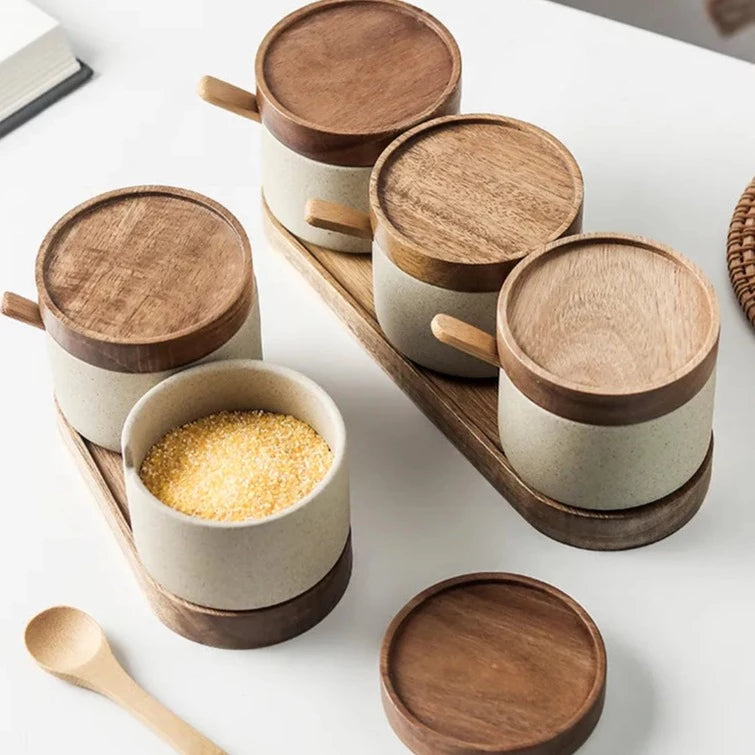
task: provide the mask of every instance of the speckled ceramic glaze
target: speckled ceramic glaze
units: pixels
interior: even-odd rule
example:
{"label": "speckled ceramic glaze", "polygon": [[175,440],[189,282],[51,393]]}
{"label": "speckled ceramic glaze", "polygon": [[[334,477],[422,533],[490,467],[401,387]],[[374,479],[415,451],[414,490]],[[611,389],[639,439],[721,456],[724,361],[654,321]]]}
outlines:
{"label": "speckled ceramic glaze", "polygon": [[498,421],[502,448],[518,475],[533,488],[560,502],[581,508],[606,510],[630,508],[655,501],[675,491],[687,482],[702,464],[710,443],[714,400],[715,372],[692,399],[670,413],[648,421],[627,425],[601,426],[577,422],[554,414],[539,406],[517,389],[505,372],[500,370]]}
{"label": "speckled ceramic glaze", "polygon": [[396,265],[377,244],[373,241],[373,282],[374,300],[377,319],[386,337],[395,348],[410,359],[423,366],[443,373],[466,378],[478,378],[495,377],[497,368],[440,342],[433,336],[430,324],[434,316],[440,312],[449,314],[487,331],[495,330],[497,292],[465,292],[439,287],[411,276]]}
{"label": "speckled ceramic glaze", "polygon": [[[250,610],[278,604],[302,594],[320,581],[334,565],[343,551],[349,532],[349,491],[345,429],[340,413],[332,400],[315,382],[287,368],[251,360],[230,360],[195,367],[174,375],[150,390],[133,408],[125,424],[122,439],[126,490],[136,548],[145,568],[158,583],[172,593],[195,604],[221,609]],[[144,486],[137,472],[150,447],[170,430],[185,423],[222,410],[261,409],[289,414],[311,425],[324,438],[333,452],[333,463],[326,476],[306,498],[283,511],[266,519],[221,523],[189,516],[160,503]]]}
{"label": "speckled ceramic glaze", "polygon": [[316,228],[305,221],[305,204],[309,198],[316,197],[346,205],[365,212],[369,209],[368,191],[371,167],[356,167],[333,165],[313,160],[294,151],[278,140],[262,125],[262,182],[264,198],[271,211],[281,224],[295,235],[308,242],[339,251],[354,253],[370,253],[370,241],[331,231]]}
{"label": "speckled ceramic glaze", "polygon": [[[48,334],[46,338],[57,402],[67,421],[83,436],[94,443],[114,451],[120,451],[121,432],[127,415],[135,403],[151,388],[179,370],[142,373],[118,372],[96,366],[77,358],[65,350]],[[255,297],[249,313],[241,328],[223,345],[202,359],[187,366],[216,360],[245,358],[258,359],[262,357],[259,307],[255,286]]]}
{"label": "speckled ceramic glaze", "polygon": [[625,510],[659,501],[681,490],[703,466],[711,444],[716,362],[720,325],[716,295],[711,283],[695,264],[671,248],[642,237],[613,233],[569,235],[528,256],[507,276],[499,296],[495,329],[478,328],[468,319],[440,314],[431,323],[437,339],[500,366],[497,417],[502,450],[519,478],[534,490],[561,504],[585,510]]}

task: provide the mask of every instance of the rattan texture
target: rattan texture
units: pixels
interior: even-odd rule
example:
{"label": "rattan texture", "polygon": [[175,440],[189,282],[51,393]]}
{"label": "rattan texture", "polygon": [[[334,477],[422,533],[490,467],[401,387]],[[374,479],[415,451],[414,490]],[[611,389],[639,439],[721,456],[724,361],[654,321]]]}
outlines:
{"label": "rattan texture", "polygon": [[745,314],[753,325],[755,325],[755,178],[753,178],[740,199],[735,209],[729,229],[727,245],[727,264],[732,285],[736,296]]}

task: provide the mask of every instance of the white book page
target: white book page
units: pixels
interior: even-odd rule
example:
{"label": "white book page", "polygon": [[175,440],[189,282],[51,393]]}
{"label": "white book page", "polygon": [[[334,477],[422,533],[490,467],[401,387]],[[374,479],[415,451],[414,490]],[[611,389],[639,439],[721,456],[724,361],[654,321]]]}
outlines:
{"label": "white book page", "polygon": [[58,26],[54,19],[26,0],[0,0],[0,63],[18,52]]}

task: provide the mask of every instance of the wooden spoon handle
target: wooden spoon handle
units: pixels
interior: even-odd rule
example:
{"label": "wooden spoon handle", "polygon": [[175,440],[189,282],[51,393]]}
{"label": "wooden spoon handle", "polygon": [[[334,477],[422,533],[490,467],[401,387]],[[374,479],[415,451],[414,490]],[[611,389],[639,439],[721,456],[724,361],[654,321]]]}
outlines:
{"label": "wooden spoon handle", "polygon": [[436,314],[431,323],[431,328],[433,333],[438,340],[461,351],[495,366],[500,368],[501,366],[496,341],[492,335],[447,314]]}
{"label": "wooden spoon handle", "polygon": [[184,755],[227,755],[224,751],[150,695],[143,689],[118,665],[113,664],[113,668],[108,668],[107,677],[98,680],[98,690],[130,712],[159,735],[178,752]]}
{"label": "wooden spoon handle", "polygon": [[369,214],[344,205],[319,199],[308,199],[305,208],[305,217],[307,222],[314,227],[338,232],[356,237],[371,240],[373,236]]}
{"label": "wooden spoon handle", "polygon": [[200,81],[197,90],[200,97],[209,103],[257,122],[262,122],[256,96],[252,93],[211,76],[205,76]]}
{"label": "wooden spoon handle", "polygon": [[27,324],[44,330],[44,326],[38,304],[31,300],[11,292],[4,292],[0,309],[3,315]]}

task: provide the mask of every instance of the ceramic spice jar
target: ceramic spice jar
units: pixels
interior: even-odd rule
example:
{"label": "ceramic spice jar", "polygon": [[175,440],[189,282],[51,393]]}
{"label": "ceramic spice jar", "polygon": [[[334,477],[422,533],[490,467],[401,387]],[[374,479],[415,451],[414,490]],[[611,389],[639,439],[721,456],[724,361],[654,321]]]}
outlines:
{"label": "ceramic spice jar", "polygon": [[[136,548],[143,564],[152,577],[168,591],[195,604],[219,609],[250,610],[277,605],[306,593],[329,573],[344,552],[349,538],[349,486],[344,423],[334,401],[315,382],[287,368],[252,360],[230,360],[195,367],[178,373],[151,389],[133,408],[125,424],[122,439],[125,484]],[[326,442],[334,456],[326,474],[303,500],[265,518],[236,521],[219,521],[186,514],[161,502],[149,492],[138,473],[150,448],[171,430],[192,421],[221,411],[255,409],[290,415],[310,425]],[[317,607],[303,606],[312,612]]]}
{"label": "ceramic spice jar", "polygon": [[198,362],[229,358],[257,358],[261,357],[260,318],[249,240],[237,219],[220,204],[190,190],[160,186],[144,186],[121,189],[100,195],[74,208],[56,223],[42,242],[35,267],[39,304],[8,293],[4,296],[3,313],[45,328],[56,398],[64,417],[85,439],[118,452],[123,423],[131,407],[147,390],[177,370]]}
{"label": "ceramic spice jar", "polygon": [[498,417],[501,445],[513,468],[528,485],[561,503],[585,509],[625,509],[657,501],[684,486],[701,466],[710,447],[719,323],[718,305],[712,285],[694,264],[668,247],[639,237],[611,234],[587,234],[560,240],[522,262],[506,280],[498,300],[496,338],[444,314],[433,320],[433,331],[444,342],[500,366]]}
{"label": "ceramic spice jar", "polygon": [[256,95],[210,77],[204,77],[198,91],[206,101],[262,123],[262,181],[264,198],[273,215],[292,233],[309,242],[344,252],[370,252],[369,241],[308,225],[304,219],[304,204],[309,197],[319,197],[367,211],[370,170],[383,149],[396,135],[429,118],[459,111],[461,66],[459,50],[451,34],[439,21],[417,8],[396,0],[326,0],[305,6],[287,16],[271,29],[258,48],[255,65]]}
{"label": "ceramic spice jar", "polygon": [[370,181],[370,216],[318,200],[308,203],[308,222],[373,238],[373,291],[377,318],[388,340],[404,355],[427,368],[462,377],[486,377],[496,375],[493,367],[443,345],[433,338],[429,324],[436,313],[446,312],[490,331],[494,327],[496,298],[504,279],[518,261],[551,240],[580,231],[583,199],[583,185],[580,170],[571,153],[552,135],[528,123],[497,115],[463,115],[442,117],[419,126],[396,139],[380,156]]}

